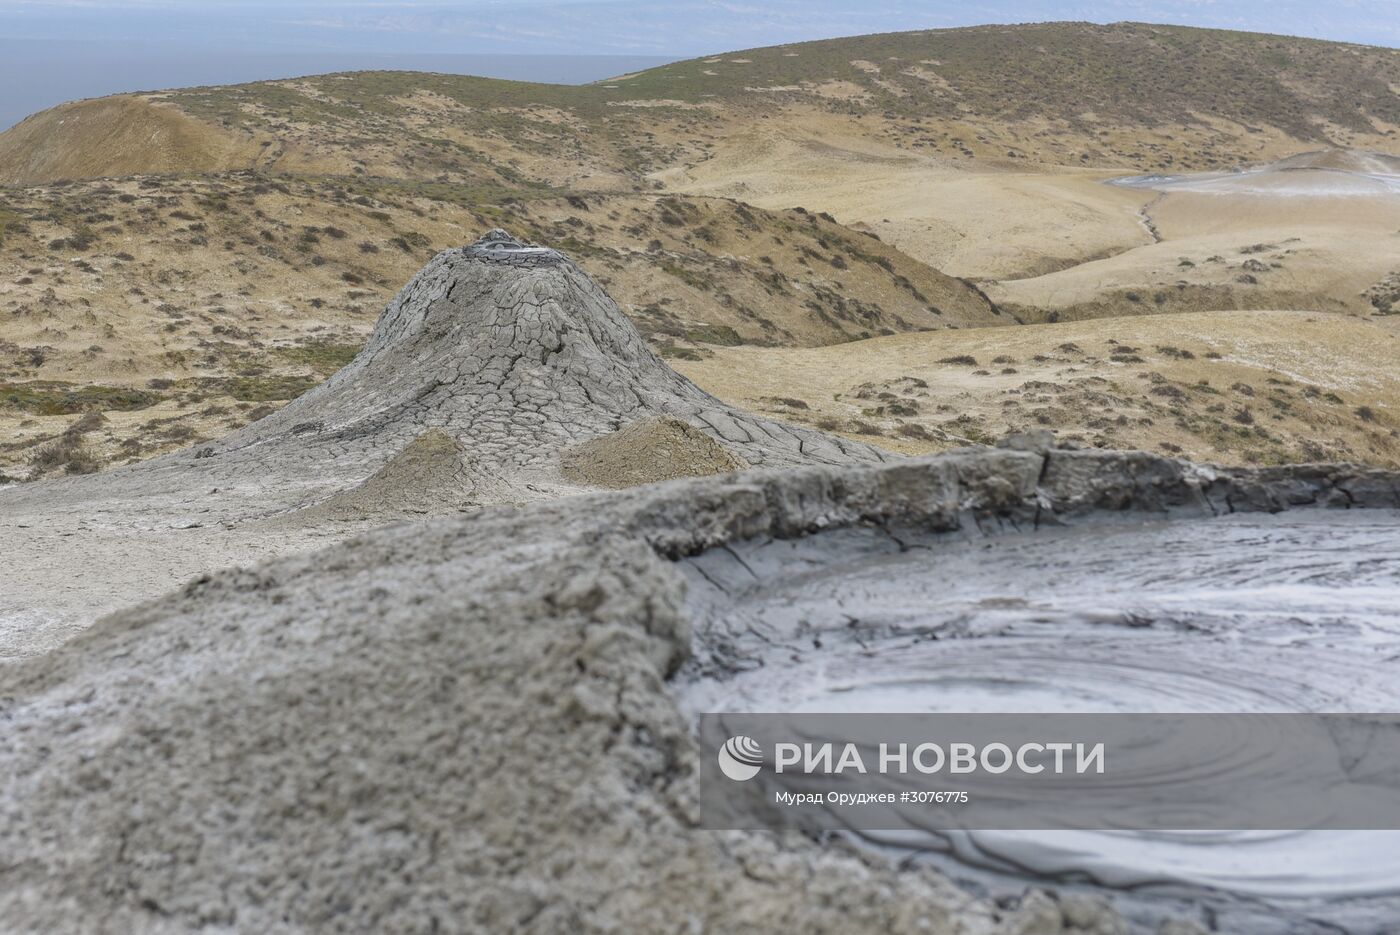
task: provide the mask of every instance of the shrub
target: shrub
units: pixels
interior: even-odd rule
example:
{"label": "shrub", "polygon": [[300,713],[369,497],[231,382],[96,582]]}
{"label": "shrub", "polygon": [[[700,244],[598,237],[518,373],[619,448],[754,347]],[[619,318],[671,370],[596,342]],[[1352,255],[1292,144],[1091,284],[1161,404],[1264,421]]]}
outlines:
{"label": "shrub", "polygon": [[65,429],[65,435],[76,437],[81,436],[96,430],[108,421],[100,412],[87,412]]}
{"label": "shrub", "polygon": [[40,447],[30,459],[30,466],[36,473],[44,473],[62,467],[68,474],[94,474],[100,467],[100,463],[83,445],[79,435],[65,435]]}
{"label": "shrub", "polygon": [[737,346],[743,343],[742,338],[733,327],[722,325],[707,325],[703,327],[687,331],[685,335],[686,339],[694,343],[705,343],[723,346]]}
{"label": "shrub", "polygon": [[84,386],[52,381],[35,381],[27,383],[0,383],[0,407],[6,407],[38,415],[65,415],[83,412],[108,410],[131,411],[145,408],[159,401],[158,397],[150,393],[132,388],[91,385]]}

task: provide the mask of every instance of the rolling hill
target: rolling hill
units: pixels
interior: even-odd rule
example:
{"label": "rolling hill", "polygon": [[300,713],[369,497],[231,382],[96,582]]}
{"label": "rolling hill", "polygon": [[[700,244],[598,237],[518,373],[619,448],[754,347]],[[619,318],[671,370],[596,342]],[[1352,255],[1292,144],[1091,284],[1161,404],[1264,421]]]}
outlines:
{"label": "rolling hill", "polygon": [[837,39],[729,53],[674,64],[582,88],[408,72],[368,72],[124,96],[66,105],[31,117],[0,137],[0,180],[13,184],[150,171],[273,168],[291,172],[336,170],[408,178],[622,187],[644,183],[647,173],[703,159],[738,124],[800,121],[814,111],[848,124],[848,131],[904,149],[945,155],[1143,169],[1223,166],[1255,157],[1327,145],[1365,148],[1393,140],[1400,120],[1400,51],[1260,34],[1138,24],[1054,23],[926,31]]}
{"label": "rolling hill", "polygon": [[835,347],[804,349],[725,347],[703,361],[676,361],[677,370],[732,404],[910,454],[996,440],[1006,434],[1049,429],[1066,442],[1101,448],[1140,448],[1217,464],[1275,464],[1333,460],[1400,466],[1400,384],[1394,364],[1400,357],[1400,337],[1379,321],[1295,311],[1235,311],[1106,318],[1009,329],[980,329],[882,337]]}

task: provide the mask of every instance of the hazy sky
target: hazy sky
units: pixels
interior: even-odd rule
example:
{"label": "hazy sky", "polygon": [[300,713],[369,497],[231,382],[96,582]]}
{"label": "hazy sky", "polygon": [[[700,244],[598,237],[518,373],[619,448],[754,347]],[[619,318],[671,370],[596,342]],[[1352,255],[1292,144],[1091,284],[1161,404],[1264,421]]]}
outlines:
{"label": "hazy sky", "polygon": [[1400,45],[1400,0],[964,0],[935,2],[904,0],[505,0],[242,0],[0,0],[0,38],[91,39],[159,41],[297,51],[466,52],[525,52],[559,54],[626,53],[681,57],[803,39],[938,26],[1073,19],[1106,22],[1125,19],[1215,26]]}
{"label": "hazy sky", "polygon": [[[124,91],[251,80],[357,68],[416,68],[557,81],[591,81],[671,59],[808,39],[933,27],[1054,20],[1143,21],[1254,30],[1400,46],[1400,0],[876,0],[336,0],[0,0],[0,130],[28,113],[65,100]],[[509,58],[521,54],[553,56],[526,62]]]}

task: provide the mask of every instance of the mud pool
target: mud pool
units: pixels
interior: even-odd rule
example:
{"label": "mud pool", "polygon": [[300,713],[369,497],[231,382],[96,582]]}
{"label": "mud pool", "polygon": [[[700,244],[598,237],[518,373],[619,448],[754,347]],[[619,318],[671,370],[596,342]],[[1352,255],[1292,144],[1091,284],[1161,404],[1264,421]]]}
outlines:
{"label": "mud pool", "polygon": [[[713,550],[686,562],[697,655],[677,685],[687,711],[906,712],[1300,712],[1400,712],[1400,512],[1315,510],[1186,521],[1115,519],[1058,529],[902,539],[878,530],[842,530],[797,540],[750,542]],[[1129,918],[1151,928],[1162,916],[1185,913],[1209,928],[1233,932],[1381,932],[1400,921],[1400,832],[938,832],[925,834],[867,834],[863,840],[905,861],[932,861],[972,890],[996,895],[1018,893],[1030,882],[1104,894]]]}
{"label": "mud pool", "polygon": [[1224,171],[1180,174],[1153,174],[1112,179],[1109,183],[1123,187],[1154,190],[1166,193],[1179,192],[1228,195],[1235,194],[1283,197],[1351,197],[1400,195],[1400,159],[1386,154],[1338,150],[1300,154],[1270,163]]}

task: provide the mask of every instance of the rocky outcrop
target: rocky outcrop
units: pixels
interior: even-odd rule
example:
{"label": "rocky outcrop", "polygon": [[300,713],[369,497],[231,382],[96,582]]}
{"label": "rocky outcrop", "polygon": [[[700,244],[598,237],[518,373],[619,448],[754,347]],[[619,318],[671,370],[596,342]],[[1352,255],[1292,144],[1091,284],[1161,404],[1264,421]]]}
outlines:
{"label": "rocky outcrop", "polygon": [[840,845],[795,838],[696,833],[696,747],[666,684],[691,652],[690,621],[675,560],[753,537],[795,538],[857,525],[884,529],[901,542],[957,529],[976,533],[1139,515],[1208,523],[1218,513],[1299,506],[1400,506],[1396,476],[1341,466],[1223,472],[1142,454],[1009,449],[960,452],[886,465],[765,471],[675,482],[377,531],[317,554],[207,576],[162,600],[112,616],[57,651],[0,670],[0,768],[8,778],[0,793],[0,915],[14,931],[142,930],[631,932],[636,931],[1028,932],[1119,931],[1104,908],[1036,897],[1010,909],[972,898],[929,870],[898,870]]}

